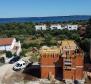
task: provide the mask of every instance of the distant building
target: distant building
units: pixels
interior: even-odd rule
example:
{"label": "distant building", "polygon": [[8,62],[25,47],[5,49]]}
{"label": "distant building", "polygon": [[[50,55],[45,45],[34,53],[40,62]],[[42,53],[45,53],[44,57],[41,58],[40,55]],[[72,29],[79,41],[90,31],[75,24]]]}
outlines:
{"label": "distant building", "polygon": [[35,25],[35,30],[47,30],[48,28],[52,30],[56,30],[54,29],[59,30],[57,29],[61,30],[64,29],[73,30],[77,30],[78,29],[78,25],[68,25],[70,24],[62,26],[61,24],[51,24],[49,27],[45,24],[41,24],[43,25]]}
{"label": "distant building", "polygon": [[77,30],[78,29],[78,25],[69,25],[69,24],[65,26],[66,29],[71,30]]}
{"label": "distant building", "polygon": [[48,27],[44,24],[42,25],[36,25],[35,28],[37,30],[46,30],[47,28]]}
{"label": "distant building", "polygon": [[12,53],[16,53],[18,56],[21,51],[21,45],[19,40],[17,43],[15,38],[0,38],[0,51],[11,51]]}
{"label": "distant building", "polygon": [[58,29],[62,30],[63,29],[61,25],[59,24],[51,24],[50,29],[53,30]]}
{"label": "distant building", "polygon": [[54,47],[47,47],[45,46],[40,49],[40,62],[41,74],[41,78],[47,78],[52,77],[60,79],[67,81],[69,80],[74,81],[76,80],[82,82],[84,77],[84,69],[83,71],[84,65],[84,56],[83,52],[77,45],[73,40],[65,40],[61,41],[58,41],[58,46]]}

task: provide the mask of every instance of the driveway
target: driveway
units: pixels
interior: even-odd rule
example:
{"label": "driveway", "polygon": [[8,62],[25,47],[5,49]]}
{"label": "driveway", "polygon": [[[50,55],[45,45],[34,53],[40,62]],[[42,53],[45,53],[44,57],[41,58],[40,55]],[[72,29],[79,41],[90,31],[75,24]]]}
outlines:
{"label": "driveway", "polygon": [[[5,64],[1,66],[0,67],[0,84],[40,84],[39,81],[33,81],[35,82],[29,81],[34,79],[36,79],[31,76],[32,75],[23,74],[22,71],[20,71],[16,72],[12,70],[13,64]],[[91,81],[89,80],[87,80],[85,84],[91,84]],[[59,84],[60,84],[60,83],[56,83]],[[61,84],[62,84],[63,83],[61,83]]]}
{"label": "driveway", "polygon": [[12,69],[13,68],[13,64],[5,64],[1,66],[0,67],[0,84],[37,84],[37,80],[36,83],[29,80],[36,80],[38,79],[30,75],[22,73],[22,71],[19,71],[17,72]]}
{"label": "driveway", "polygon": [[23,81],[24,77],[24,74],[21,72],[16,72],[12,70],[13,64],[4,64],[6,65],[2,65],[0,68],[0,81],[1,83],[0,84],[15,84],[15,82]]}

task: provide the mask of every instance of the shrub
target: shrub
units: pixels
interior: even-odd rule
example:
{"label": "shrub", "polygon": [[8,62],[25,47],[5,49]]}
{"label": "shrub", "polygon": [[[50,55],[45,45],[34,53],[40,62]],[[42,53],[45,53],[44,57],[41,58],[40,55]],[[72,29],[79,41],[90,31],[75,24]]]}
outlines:
{"label": "shrub", "polygon": [[12,58],[12,53],[10,51],[6,51],[6,57],[10,58],[11,56]]}

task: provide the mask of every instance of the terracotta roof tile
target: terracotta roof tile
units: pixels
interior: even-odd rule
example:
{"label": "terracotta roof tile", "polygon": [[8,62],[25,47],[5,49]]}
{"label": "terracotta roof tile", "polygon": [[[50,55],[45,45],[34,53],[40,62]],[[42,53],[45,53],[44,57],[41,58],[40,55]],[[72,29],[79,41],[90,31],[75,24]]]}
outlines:
{"label": "terracotta roof tile", "polygon": [[11,45],[14,38],[0,38],[0,46],[7,45]]}

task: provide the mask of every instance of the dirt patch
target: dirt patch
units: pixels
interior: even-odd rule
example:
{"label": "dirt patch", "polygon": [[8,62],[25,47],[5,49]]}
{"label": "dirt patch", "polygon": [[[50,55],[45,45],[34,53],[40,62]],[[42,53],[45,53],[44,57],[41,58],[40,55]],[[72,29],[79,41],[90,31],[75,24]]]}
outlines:
{"label": "dirt patch", "polygon": [[[25,77],[29,78],[30,80],[30,76],[26,76],[28,75],[22,73],[21,71],[17,72],[13,71],[12,66],[13,68],[13,64],[6,64],[0,67],[0,81],[1,83],[0,84],[16,84],[16,82],[25,82]],[[24,84],[22,83],[21,83],[19,84]],[[26,80],[27,80],[27,79],[26,78]]]}

